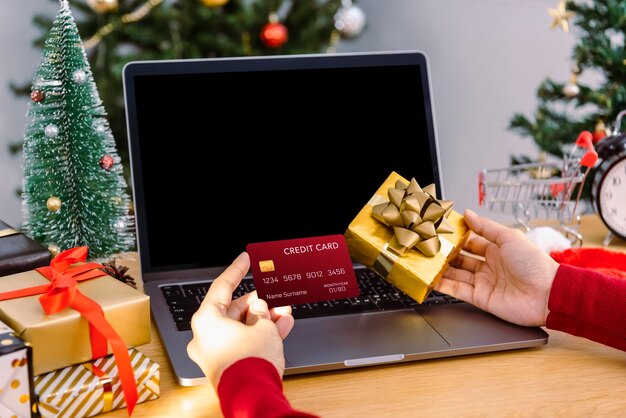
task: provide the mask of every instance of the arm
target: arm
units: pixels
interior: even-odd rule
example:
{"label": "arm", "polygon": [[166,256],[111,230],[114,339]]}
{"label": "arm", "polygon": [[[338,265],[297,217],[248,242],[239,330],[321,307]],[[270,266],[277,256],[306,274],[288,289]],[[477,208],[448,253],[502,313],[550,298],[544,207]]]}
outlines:
{"label": "arm", "polygon": [[519,230],[513,229],[479,216],[468,209],[465,213],[465,219],[472,231],[463,248],[466,252],[455,259],[436,286],[437,290],[468,302],[505,320],[524,326],[545,326],[580,336],[626,351],[626,280],[611,277],[589,270],[559,264],[531,241]]}
{"label": "arm", "polygon": [[548,308],[549,312],[546,322],[548,328],[562,331],[598,342],[621,350],[626,351],[626,280],[606,275],[590,270],[562,264],[559,268],[555,277],[549,297]]}
{"label": "arm", "polygon": [[280,376],[270,362],[256,357],[251,357],[239,361],[227,368],[222,375],[218,387],[218,394],[222,411],[226,417],[253,416],[257,418],[317,417],[310,414],[294,410],[285,397],[282,390],[282,382]]}
{"label": "arm", "polygon": [[266,302],[258,298],[255,291],[233,301],[232,294],[248,271],[250,262],[247,253],[242,253],[211,285],[199,309],[193,316],[191,322],[193,337],[187,348],[190,358],[197,363],[218,393],[223,413],[226,417],[239,416],[268,417],[292,417],[311,416],[292,409],[282,392],[281,378],[285,368],[285,363],[282,340],[287,336],[294,324],[290,306],[269,310]]}

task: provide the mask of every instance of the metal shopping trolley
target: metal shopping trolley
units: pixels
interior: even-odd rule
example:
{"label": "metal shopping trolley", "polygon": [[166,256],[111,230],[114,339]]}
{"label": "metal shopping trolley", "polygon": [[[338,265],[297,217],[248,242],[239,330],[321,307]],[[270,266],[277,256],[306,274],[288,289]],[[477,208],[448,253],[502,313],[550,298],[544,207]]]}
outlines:
{"label": "metal shopping trolley", "polygon": [[489,210],[512,214],[520,226],[531,231],[530,220],[558,220],[561,232],[575,245],[582,245],[582,236],[578,231],[580,217],[576,212],[584,181],[599,157],[593,147],[591,132],[586,131],[581,133],[575,144],[566,146],[563,159],[512,165],[506,168],[484,169],[479,174],[479,205]]}

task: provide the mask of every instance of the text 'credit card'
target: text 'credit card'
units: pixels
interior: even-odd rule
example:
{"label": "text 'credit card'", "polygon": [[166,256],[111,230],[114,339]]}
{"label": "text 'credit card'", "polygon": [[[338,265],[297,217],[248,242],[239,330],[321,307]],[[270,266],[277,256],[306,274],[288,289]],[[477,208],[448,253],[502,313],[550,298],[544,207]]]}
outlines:
{"label": "text 'credit card'", "polygon": [[270,307],[308,303],[318,301],[340,299],[359,296],[359,291],[344,235],[329,235],[316,237],[247,244],[246,250],[250,257],[252,274],[258,296],[266,301]]}

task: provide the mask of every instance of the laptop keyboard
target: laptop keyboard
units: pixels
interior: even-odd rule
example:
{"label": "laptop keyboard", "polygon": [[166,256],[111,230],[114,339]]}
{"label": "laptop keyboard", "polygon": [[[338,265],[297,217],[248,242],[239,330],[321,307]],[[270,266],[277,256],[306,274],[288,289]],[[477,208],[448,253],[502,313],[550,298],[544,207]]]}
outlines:
{"label": "laptop keyboard", "polygon": [[[359,269],[355,271],[360,290],[360,297],[296,305],[292,305],[292,311],[295,319],[376,311],[383,311],[412,308],[419,304],[401,291],[382,279],[370,270],[364,269]],[[190,324],[191,317],[198,308],[209,288],[210,282],[164,286],[160,287],[166,300],[178,330],[183,331],[191,329]],[[423,305],[438,305],[462,302],[448,295],[433,291],[424,301]],[[233,294],[233,300],[255,290],[253,279],[244,279]]]}

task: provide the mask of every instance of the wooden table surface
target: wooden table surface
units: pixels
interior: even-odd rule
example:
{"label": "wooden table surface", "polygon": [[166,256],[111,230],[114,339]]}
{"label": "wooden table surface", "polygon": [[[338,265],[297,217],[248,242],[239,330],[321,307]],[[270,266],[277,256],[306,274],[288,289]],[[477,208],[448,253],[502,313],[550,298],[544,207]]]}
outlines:
{"label": "wooden table surface", "polygon": [[[554,417],[609,417],[626,416],[626,353],[556,331],[546,330],[550,335],[548,344],[542,347],[456,357],[338,371],[324,372],[284,377],[284,385],[286,396],[294,407],[326,417],[445,417],[449,416],[496,417]],[[137,405],[132,417],[221,417],[218,401],[210,386],[183,387],[176,384],[156,331],[152,329],[152,342],[137,348],[161,365],[161,398]],[[599,246],[608,231],[596,216],[585,216],[580,230],[584,237],[586,246]],[[132,267],[131,276],[139,278],[134,254],[127,254],[119,263]],[[626,242],[617,240],[610,247],[626,252]],[[108,417],[127,417],[125,409],[104,414]]]}

